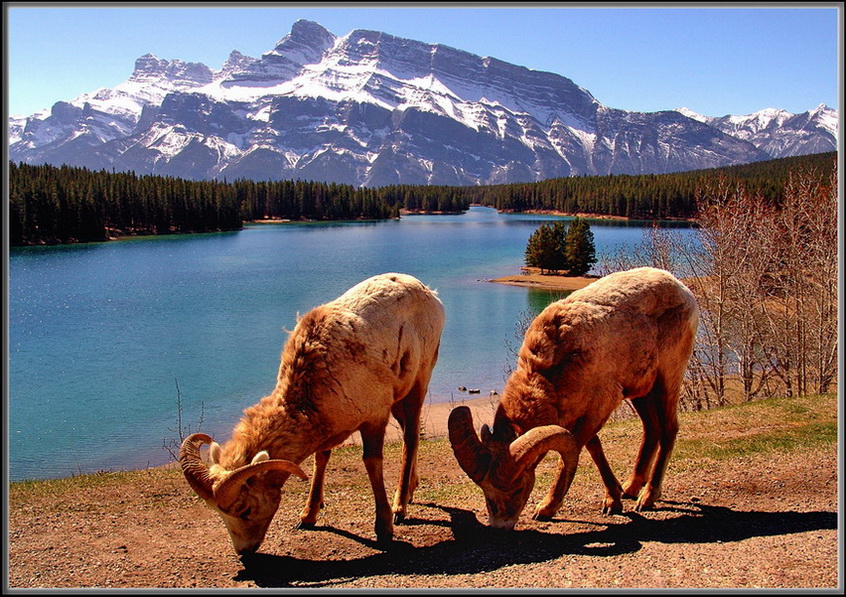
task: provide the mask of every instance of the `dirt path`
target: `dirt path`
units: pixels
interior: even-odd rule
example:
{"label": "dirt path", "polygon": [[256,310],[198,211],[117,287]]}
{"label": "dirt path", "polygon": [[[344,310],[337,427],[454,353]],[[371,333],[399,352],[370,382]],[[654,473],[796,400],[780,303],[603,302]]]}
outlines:
{"label": "dirt path", "polygon": [[[379,549],[374,542],[371,497],[357,445],[334,451],[327,475],[327,504],[316,530],[293,530],[307,491],[307,483],[291,480],[285,489],[283,502],[257,558],[245,564],[234,554],[223,526],[215,514],[196,499],[177,469],[164,469],[104,474],[46,483],[14,484],[10,494],[9,539],[9,586],[13,588],[101,587],[306,588],[486,587],[491,588],[836,588],[841,581],[839,563],[837,445],[830,442],[755,450],[729,459],[700,456],[702,442],[732,446],[742,438],[776,427],[764,417],[745,417],[734,426],[700,413],[683,423],[678,454],[671,464],[663,498],[656,510],[637,514],[628,501],[623,515],[605,516],[598,512],[603,491],[596,470],[585,455],[564,507],[551,522],[535,522],[524,514],[516,529],[508,534],[487,529],[482,493],[458,470],[447,442],[440,438],[424,441],[420,458],[421,481],[406,524],[395,527],[396,543],[388,550]],[[612,427],[605,443],[611,462],[620,477],[629,469],[640,428],[625,422]],[[555,466],[550,457],[542,463],[530,506],[539,500]],[[392,443],[387,450],[386,479],[396,479],[399,447]]]}

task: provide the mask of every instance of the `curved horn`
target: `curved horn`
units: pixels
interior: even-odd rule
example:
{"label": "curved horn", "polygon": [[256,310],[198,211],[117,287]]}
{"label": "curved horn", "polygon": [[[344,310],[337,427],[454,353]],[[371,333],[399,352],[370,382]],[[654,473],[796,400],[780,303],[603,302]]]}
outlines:
{"label": "curved horn", "polygon": [[473,427],[472,414],[468,406],[459,406],[451,411],[448,421],[449,438],[456,458],[460,466],[469,477],[476,483],[482,481],[488,473],[492,456],[479,439]]}
{"label": "curved horn", "polygon": [[219,509],[226,510],[236,500],[240,492],[241,487],[248,479],[257,474],[269,471],[279,471],[294,474],[303,479],[308,479],[307,475],[301,468],[291,461],[278,459],[272,459],[246,465],[235,470],[221,482],[214,492],[214,498]]}
{"label": "curved horn", "polygon": [[199,497],[205,500],[213,499],[214,495],[212,479],[208,468],[202,460],[200,454],[201,445],[212,443],[212,438],[206,434],[196,433],[186,437],[180,448],[179,459],[186,480]]}
{"label": "curved horn", "polygon": [[580,449],[573,435],[566,428],[556,425],[549,425],[534,428],[512,442],[509,450],[516,465],[516,475],[522,475],[525,470],[535,468],[549,451],[555,451],[559,453],[569,473],[574,473],[577,466]]}

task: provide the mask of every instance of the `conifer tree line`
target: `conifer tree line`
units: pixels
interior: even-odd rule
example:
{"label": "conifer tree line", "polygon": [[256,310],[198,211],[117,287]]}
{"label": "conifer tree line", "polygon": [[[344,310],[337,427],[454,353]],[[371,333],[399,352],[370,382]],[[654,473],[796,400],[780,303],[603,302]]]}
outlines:
{"label": "conifer tree line", "polygon": [[374,189],[358,189],[349,185],[308,181],[299,181],[287,180],[259,182],[241,179],[231,183],[237,202],[240,206],[242,220],[247,221],[267,219],[312,220],[340,220],[385,219],[398,216],[400,206]]}
{"label": "conifer tree line", "polygon": [[813,167],[824,174],[834,169],[836,152],[716,169],[673,174],[628,176],[624,175],[560,178],[540,182],[468,187],[399,185],[376,188],[359,188],[342,184],[304,181],[191,181],[171,177],[45,165],[9,164],[9,228],[11,245],[100,241],[122,235],[203,232],[241,229],[244,221],[267,219],[316,220],[380,219],[398,217],[400,212],[461,213],[471,204],[487,205],[502,211],[554,211],[573,214],[585,213],[647,219],[692,218],[696,213],[696,194],[705,182],[718,175],[742,182],[747,190],[777,204],[793,167]]}
{"label": "conifer tree line", "polygon": [[100,241],[122,234],[160,234],[174,232],[200,232],[237,229],[242,226],[238,202],[231,186],[211,181],[195,182],[169,177],[138,176],[124,172],[93,172],[86,169],[45,165],[9,164],[9,236],[11,245]]}
{"label": "conifer tree line", "polygon": [[[397,216],[408,196],[407,188],[358,189],[349,185],[291,180],[258,182],[249,180],[238,180],[231,183],[216,181],[191,181],[177,178],[151,175],[138,176],[130,172],[91,171],[84,168],[9,163],[9,233],[11,246],[99,241],[122,235],[159,234],[237,230],[247,221],[264,219],[325,220],[385,219]],[[413,209],[463,211],[467,206],[444,188],[432,188],[416,194]]]}
{"label": "conifer tree line", "polygon": [[697,212],[697,192],[709,181],[719,175],[736,182],[742,182],[747,192],[758,195],[771,202],[776,202],[783,194],[791,170],[813,168],[825,175],[833,170],[836,162],[836,152],[831,152],[721,168],[657,175],[630,175],[586,176],[551,179],[535,183],[520,183],[480,187],[472,202],[497,208],[501,211],[552,211],[569,214],[591,214],[643,219],[695,218]]}

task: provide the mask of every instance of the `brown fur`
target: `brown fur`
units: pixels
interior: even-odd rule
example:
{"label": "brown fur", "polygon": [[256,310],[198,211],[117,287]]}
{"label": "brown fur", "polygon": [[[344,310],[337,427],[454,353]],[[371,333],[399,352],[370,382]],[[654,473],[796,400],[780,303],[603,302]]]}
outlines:
{"label": "brown fur", "polygon": [[[403,471],[393,504],[394,520],[402,520],[417,483],[416,460],[420,414],[437,356],[445,311],[434,293],[413,277],[402,274],[385,274],[363,281],[332,302],[317,307],[301,318],[285,344],[274,392],[246,410],[230,441],[222,446],[212,444],[209,472],[216,486],[234,470],[264,458],[286,460],[298,464],[315,453],[315,463],[309,499],[301,515],[301,526],[313,526],[323,505],[323,485],[325,469],[331,449],[359,430],[364,445],[364,460],[376,500],[376,533],[381,542],[392,539],[393,527],[382,475],[382,448],[385,430],[392,413],[404,430]],[[224,512],[219,509],[238,552],[256,550],[279,504],[279,491],[288,474],[275,472],[263,473],[242,486],[240,497]]]}
{"label": "brown fur", "polygon": [[[548,306],[529,326],[519,353],[516,369],[507,382],[495,416],[493,433],[482,441],[493,456],[490,475],[479,483],[485,492],[493,525],[512,527],[529,496],[524,490],[518,498],[514,477],[497,469],[509,470],[507,445],[517,437],[539,426],[558,425],[570,431],[579,450],[586,445],[602,475],[607,491],[603,507],[604,512],[622,512],[621,496],[639,496],[637,509],[651,508],[660,495],[662,479],[678,430],[677,409],[680,387],[695,337],[699,314],[695,300],[687,288],[667,272],[649,267],[611,274]],[[630,399],[643,420],[644,434],[635,470],[622,488],[605,459],[597,433],[623,399]],[[558,511],[576,468],[562,462],[555,482],[534,516],[546,520]],[[497,478],[507,478],[507,488]]]}

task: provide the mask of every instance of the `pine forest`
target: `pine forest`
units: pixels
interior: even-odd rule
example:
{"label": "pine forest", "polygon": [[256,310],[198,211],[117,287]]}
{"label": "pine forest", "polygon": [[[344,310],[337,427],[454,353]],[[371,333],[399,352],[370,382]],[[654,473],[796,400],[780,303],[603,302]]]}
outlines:
{"label": "pine forest", "polygon": [[777,205],[790,173],[796,169],[813,171],[823,179],[828,178],[836,165],[836,153],[825,153],[716,169],[657,175],[623,175],[558,178],[539,182],[473,187],[396,185],[377,188],[361,188],[333,183],[288,180],[276,181],[194,181],[155,175],[139,176],[130,172],[95,171],[65,166],[9,164],[9,237],[11,246],[101,241],[121,236],[238,230],[246,222],[271,219],[302,221],[388,219],[399,217],[401,213],[460,213],[473,203],[511,212],[534,211],[650,219],[695,218],[698,193],[706,182],[720,176],[743,183],[746,190]]}

